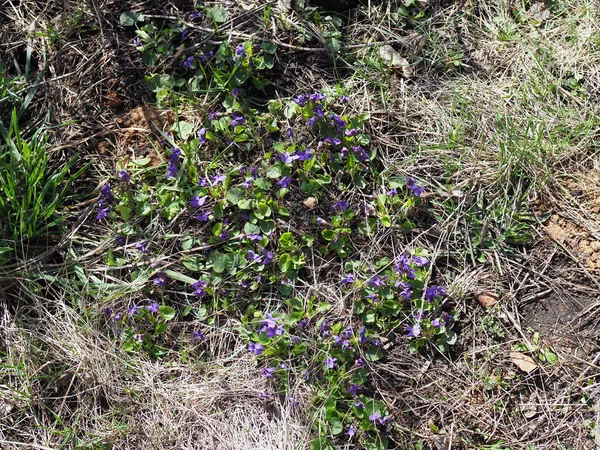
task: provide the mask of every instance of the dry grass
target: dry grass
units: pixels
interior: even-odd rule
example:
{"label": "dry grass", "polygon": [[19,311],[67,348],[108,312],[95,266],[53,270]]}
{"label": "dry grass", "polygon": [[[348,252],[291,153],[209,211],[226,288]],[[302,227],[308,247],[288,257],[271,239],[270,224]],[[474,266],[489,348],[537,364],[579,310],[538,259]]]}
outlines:
{"label": "dry grass", "polygon": [[[0,444],[6,449],[11,441],[52,448],[95,448],[112,444],[120,448],[190,449],[194,448],[219,449],[257,448],[264,449],[284,449],[301,448],[311,430],[303,409],[309,397],[307,392],[293,392],[298,406],[279,398],[261,400],[257,394],[267,390],[267,383],[246,352],[233,357],[229,350],[233,343],[215,333],[209,334],[207,344],[189,343],[181,352],[157,362],[124,353],[115,342],[105,338],[96,316],[87,319],[77,314],[62,301],[50,302],[41,298],[34,306],[36,319],[18,319],[31,316],[31,311],[20,309],[11,313],[4,309],[0,337],[6,352],[0,371],[0,403],[4,412],[0,429]],[[211,354],[207,362],[194,362],[200,351]]]}

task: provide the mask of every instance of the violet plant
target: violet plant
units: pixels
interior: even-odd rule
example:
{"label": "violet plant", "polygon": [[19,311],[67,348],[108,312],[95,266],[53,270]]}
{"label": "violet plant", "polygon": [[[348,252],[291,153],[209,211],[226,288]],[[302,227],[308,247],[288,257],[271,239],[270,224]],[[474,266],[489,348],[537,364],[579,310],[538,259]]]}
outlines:
{"label": "violet plant", "polygon": [[[406,247],[392,255],[381,254],[369,261],[356,248],[357,240],[369,240],[384,228],[405,231],[412,229],[411,213],[416,207],[427,208],[426,187],[413,177],[383,177],[381,164],[367,132],[369,115],[350,116],[346,111],[348,98],[341,94],[306,93],[287,100],[270,101],[264,111],[249,108],[245,94],[248,80],[261,89],[257,72],[272,67],[275,48],[267,43],[247,42],[221,45],[183,56],[176,73],[184,81],[157,87],[165,99],[180,86],[214,82],[222,94],[220,103],[207,110],[197,128],[164,133],[162,145],[163,166],[143,168],[128,167],[124,178],[105,189],[96,218],[112,228],[124,240],[112,251],[123,264],[134,258],[136,270],[128,275],[149,300],[103,313],[106,321],[116,330],[127,351],[146,351],[158,358],[168,350],[166,336],[172,322],[201,321],[209,329],[220,315],[234,316],[241,324],[238,330],[250,356],[269,383],[269,391],[260,393],[265,401],[277,395],[286,396],[297,383],[310,383],[315,393],[310,405],[290,399],[294,407],[312,409],[315,435],[311,448],[324,449],[350,445],[383,450],[391,445],[395,420],[386,404],[378,398],[372,375],[386,355],[386,342],[398,335],[414,352],[437,350],[445,353],[457,337],[452,330],[455,313],[449,306],[447,289],[433,281],[434,263],[424,249]],[[308,295],[302,287],[312,275],[306,264],[315,255],[336,262],[339,272],[335,281],[350,312],[343,319],[331,313],[331,303],[319,295]],[[195,329],[189,339],[209,346],[211,336]],[[143,52],[152,38],[139,33]],[[157,230],[165,228],[178,231],[160,235]],[[183,45],[194,36],[188,32]],[[170,39],[181,39],[179,32]]]}

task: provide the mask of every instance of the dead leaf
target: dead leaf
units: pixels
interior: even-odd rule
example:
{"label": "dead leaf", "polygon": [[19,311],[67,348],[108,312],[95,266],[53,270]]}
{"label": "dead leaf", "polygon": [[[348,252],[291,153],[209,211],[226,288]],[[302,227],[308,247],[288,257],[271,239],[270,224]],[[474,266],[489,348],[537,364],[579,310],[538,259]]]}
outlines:
{"label": "dead leaf", "polygon": [[277,5],[277,9],[278,9],[280,13],[290,13],[293,9],[293,7],[292,0],[278,0]]}
{"label": "dead leaf", "polygon": [[314,197],[307,197],[303,202],[303,204],[307,207],[311,209],[315,208],[318,202],[316,198]]}
{"label": "dead leaf", "polygon": [[510,352],[509,356],[512,363],[514,363],[518,368],[527,373],[529,373],[538,368],[538,366],[534,360],[531,357],[520,352]]}
{"label": "dead leaf", "polygon": [[396,69],[400,69],[407,78],[410,78],[414,76],[413,71],[407,59],[403,57],[395,50],[389,45],[384,45],[379,48],[379,54],[382,60],[389,66]]}
{"label": "dead leaf", "polygon": [[549,10],[544,2],[538,2],[533,4],[528,11],[529,16],[541,25],[552,17],[551,11]]}
{"label": "dead leaf", "polygon": [[476,295],[476,297],[477,301],[483,306],[487,308],[491,307],[495,305],[499,302],[499,295],[491,292],[482,292]]}

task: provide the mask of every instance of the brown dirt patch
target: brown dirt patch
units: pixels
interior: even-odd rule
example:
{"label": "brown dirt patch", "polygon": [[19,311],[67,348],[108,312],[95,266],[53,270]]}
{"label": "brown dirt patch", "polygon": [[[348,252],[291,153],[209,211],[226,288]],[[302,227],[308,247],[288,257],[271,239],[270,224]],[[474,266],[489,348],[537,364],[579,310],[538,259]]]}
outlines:
{"label": "brown dirt patch", "polygon": [[97,148],[100,155],[113,155],[116,167],[125,167],[128,161],[143,158],[150,158],[149,165],[156,166],[162,163],[163,159],[157,151],[160,146],[159,142],[161,138],[159,131],[167,128],[173,123],[173,114],[169,111],[163,112],[148,106],[139,106],[117,117],[115,121],[117,128],[114,134],[115,138],[113,142],[105,140],[99,143]]}

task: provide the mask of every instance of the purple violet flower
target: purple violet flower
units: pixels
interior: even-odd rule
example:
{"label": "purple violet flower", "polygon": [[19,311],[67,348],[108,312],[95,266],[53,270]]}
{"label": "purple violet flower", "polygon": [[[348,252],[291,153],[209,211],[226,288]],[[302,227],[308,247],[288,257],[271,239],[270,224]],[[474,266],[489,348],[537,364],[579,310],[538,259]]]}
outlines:
{"label": "purple violet flower", "polygon": [[356,433],[356,429],[353,424],[351,424],[346,433],[349,437],[354,437]]}
{"label": "purple violet flower", "polygon": [[251,250],[248,250],[245,256],[248,261],[257,262],[255,263],[261,264],[262,262],[262,257]]}
{"label": "purple violet flower", "polygon": [[231,113],[230,117],[232,119],[229,124],[231,127],[240,126],[244,125],[245,121],[245,119],[243,115],[235,113]]}
{"label": "purple violet flower", "polygon": [[294,132],[292,128],[290,127],[289,127],[284,131],[283,135],[284,139],[289,139],[293,137],[294,136]]}
{"label": "purple violet flower", "polygon": [[193,290],[192,294],[198,297],[198,298],[202,298],[206,295],[206,291],[205,289],[207,285],[207,281],[199,280],[192,284],[191,287]]}
{"label": "purple violet flower", "polygon": [[378,412],[374,412],[369,416],[369,420],[373,422],[377,422],[381,420],[382,417],[381,416]]}
{"label": "purple violet flower", "polygon": [[150,312],[154,314],[156,314],[159,310],[159,304],[156,302],[150,302],[148,306],[146,306],[146,309]]}
{"label": "purple violet flower", "polygon": [[265,333],[266,337],[271,338],[275,336],[279,336],[283,335],[283,326],[279,324],[272,318],[271,314],[267,314],[265,319],[260,323],[264,326],[257,331]]}
{"label": "purple violet flower", "polygon": [[167,282],[167,277],[164,271],[158,271],[156,275],[156,277],[153,281],[153,284],[162,287],[166,286]]}
{"label": "purple violet flower", "polygon": [[235,52],[235,56],[234,60],[239,59],[237,58],[242,59],[246,58],[247,54],[247,53],[243,44],[240,44],[236,47]]}
{"label": "purple violet flower", "polygon": [[412,295],[412,291],[411,286],[409,283],[401,281],[395,283],[395,287],[401,288],[403,290],[400,294],[400,296],[406,300],[410,299]]}
{"label": "purple violet flower", "polygon": [[125,170],[120,170],[118,173],[118,177],[121,181],[125,182],[129,182],[131,179],[131,175]]}
{"label": "purple violet flower", "polygon": [[374,275],[369,279],[368,284],[374,287],[385,287],[388,276]]}
{"label": "purple violet flower", "polygon": [[443,286],[431,285],[426,288],[424,295],[425,301],[429,302],[433,301],[436,297],[442,297],[446,295],[446,290]]}
{"label": "purple violet flower", "polygon": [[201,222],[207,222],[209,219],[210,213],[206,211],[200,211],[198,215],[196,215],[196,220],[200,221]]}
{"label": "purple violet flower", "polygon": [[184,68],[189,69],[190,69],[192,64],[194,61],[194,56],[189,56],[188,58],[184,60],[183,65]]}
{"label": "purple violet flower", "polygon": [[371,293],[367,295],[366,298],[370,300],[374,303],[380,302],[379,301],[379,295],[376,293]]}
{"label": "purple violet flower", "polygon": [[355,280],[355,279],[354,275],[350,274],[347,274],[341,279],[341,283],[344,284],[350,284],[354,282]]}
{"label": "purple violet flower", "polygon": [[211,181],[213,186],[217,186],[216,185],[221,183],[226,180],[226,176],[220,173],[217,173],[215,176],[211,177]]}
{"label": "purple violet flower", "polygon": [[198,196],[193,196],[191,201],[190,202],[190,206],[193,208],[199,208],[205,204],[207,197],[207,196],[200,197]]}
{"label": "purple violet flower", "polygon": [[274,258],[274,253],[272,250],[267,252],[268,251],[264,250],[262,252],[264,257],[263,264],[264,266],[271,264]]}
{"label": "purple violet flower", "polygon": [[407,188],[411,190],[416,197],[420,197],[422,193],[423,193],[425,189],[424,187],[420,187],[417,185],[415,180],[411,177],[407,177],[406,179],[407,183]]}
{"label": "purple violet flower", "polygon": [[324,360],[324,364],[330,369],[334,369],[335,368],[335,364],[338,359],[336,358],[328,357]]}
{"label": "purple violet flower", "polygon": [[358,391],[362,389],[362,386],[357,383],[355,383],[348,388],[348,391],[351,395],[356,396],[358,392]]}
{"label": "purple violet flower", "polygon": [[417,323],[412,327],[408,325],[405,326],[405,330],[409,333],[406,334],[407,337],[419,337],[421,332],[421,328],[419,323]]}
{"label": "purple violet flower", "polygon": [[132,316],[136,314],[139,309],[141,309],[141,306],[138,306],[134,301],[128,308],[128,312],[130,316]]}
{"label": "purple violet flower", "polygon": [[263,352],[264,348],[260,343],[258,343],[250,342],[248,345],[248,351],[256,355],[260,355]]}
{"label": "purple violet flower", "polygon": [[148,251],[147,244],[140,242],[138,242],[134,245],[136,249],[138,249],[141,253],[145,254],[149,252]]}
{"label": "purple violet flower", "polygon": [[348,205],[346,201],[344,199],[333,204],[333,208],[334,210],[345,211],[347,208],[348,210]]}
{"label": "purple violet flower", "polygon": [[262,372],[264,377],[269,378],[273,378],[274,372],[275,374],[276,369],[275,367],[272,367],[268,368],[263,368]]}
{"label": "purple violet flower", "polygon": [[369,159],[369,156],[362,146],[355,146],[351,148],[355,154],[360,161],[365,161]]}
{"label": "purple violet flower", "polygon": [[299,161],[304,161],[309,160],[313,158],[313,154],[311,152],[311,148],[307,146],[306,150],[302,151],[298,151],[293,154],[296,156]]}
{"label": "purple violet flower", "polygon": [[200,129],[198,134],[199,144],[201,146],[205,144],[207,142],[206,137],[206,133],[207,131],[205,127],[204,127]]}
{"label": "purple violet flower", "polygon": [[202,342],[206,341],[206,337],[204,333],[200,331],[193,331],[192,336],[195,339],[197,339],[201,341]]}
{"label": "purple violet flower", "polygon": [[395,265],[396,271],[401,275],[406,275],[410,279],[415,279],[415,274],[414,270],[410,265],[410,261],[406,252],[399,256]]}
{"label": "purple violet flower", "polygon": [[97,211],[96,220],[100,221],[108,217],[109,209],[108,205],[107,207],[103,208],[97,207],[96,210]]}
{"label": "purple violet flower", "polygon": [[296,98],[292,99],[295,103],[302,107],[306,105],[309,100],[308,96],[305,94],[301,94]]}
{"label": "purple violet flower", "polygon": [[428,258],[420,256],[414,256],[413,258],[413,262],[416,267],[424,267],[430,264],[430,260]]}
{"label": "purple violet flower", "polygon": [[280,180],[276,184],[282,188],[287,188],[287,187],[293,180],[293,178],[289,176],[285,176]]}
{"label": "purple violet flower", "polygon": [[286,153],[278,153],[278,155],[277,155],[281,160],[283,162],[286,164],[291,164],[296,160],[300,158],[296,155],[285,152]]}
{"label": "purple violet flower", "polygon": [[350,99],[348,99],[350,98],[344,95],[343,95],[339,98],[339,102],[342,104],[348,103]]}
{"label": "purple violet flower", "polygon": [[367,338],[366,334],[367,330],[366,327],[363,327],[359,332],[359,339],[360,343],[365,343],[367,342]]}
{"label": "purple violet flower", "polygon": [[193,12],[195,13],[191,13],[189,17],[190,20],[193,20],[197,18],[201,18],[203,15],[202,13],[198,12]]}

